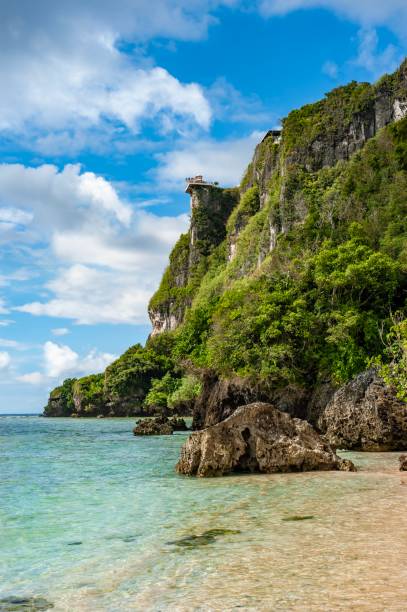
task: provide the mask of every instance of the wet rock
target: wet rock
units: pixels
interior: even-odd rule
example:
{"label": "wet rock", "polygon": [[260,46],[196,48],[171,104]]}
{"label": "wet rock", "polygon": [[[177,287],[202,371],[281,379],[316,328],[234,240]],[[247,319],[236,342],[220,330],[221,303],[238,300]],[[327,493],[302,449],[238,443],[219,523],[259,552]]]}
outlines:
{"label": "wet rock", "polygon": [[38,612],[48,610],[54,607],[53,604],[42,597],[25,597],[12,596],[0,599],[0,612]]}
{"label": "wet rock", "polygon": [[399,460],[400,468],[399,466],[400,471],[407,471],[407,455],[403,455],[405,454],[401,455],[400,454]]}
{"label": "wet rock", "polygon": [[392,389],[388,387],[372,368],[359,375],[353,380],[336,391],[318,419],[318,427],[330,445],[338,448],[373,451],[403,450],[407,448],[407,404],[398,399]]}
{"label": "wet rock", "polygon": [[181,456],[176,468],[179,473],[200,476],[215,476],[235,472],[260,472],[267,473],[318,470],[355,470],[352,462],[339,458],[332,449],[307,422],[280,411],[271,404],[256,402],[239,408],[225,420],[204,430],[193,433],[181,449]]}
{"label": "wet rock", "polygon": [[145,419],[138,422],[133,430],[133,435],[170,435],[175,431],[187,431],[188,429],[184,419],[176,417],[169,418],[163,415],[153,418]]}
{"label": "wet rock", "polygon": [[155,418],[145,419],[138,422],[133,430],[133,434],[137,436],[150,435],[170,435],[174,432],[173,426],[170,422],[168,418],[164,416],[160,416]]}

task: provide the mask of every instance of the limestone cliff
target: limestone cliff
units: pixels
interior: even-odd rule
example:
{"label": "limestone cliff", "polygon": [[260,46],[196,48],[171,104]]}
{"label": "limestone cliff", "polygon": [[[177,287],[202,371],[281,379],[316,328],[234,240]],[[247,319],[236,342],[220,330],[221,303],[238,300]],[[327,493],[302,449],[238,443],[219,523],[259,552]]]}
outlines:
{"label": "limestone cliff", "polygon": [[195,182],[191,178],[186,191],[190,194],[190,207],[191,221],[188,233],[181,236],[170,256],[170,263],[165,271],[159,288],[150,300],[148,311],[152,326],[151,336],[167,331],[175,330],[182,321],[187,307],[191,305],[193,297],[206,270],[205,261],[217,246],[225,239],[226,231],[226,222],[239,197],[238,189],[223,189],[214,184],[208,183],[202,180]]}
{"label": "limestone cliff", "polygon": [[[66,383],[52,392],[46,414],[141,414],[151,404],[165,410],[177,388],[181,391],[177,401],[190,403],[201,393],[195,404],[194,426],[210,426],[230,416],[240,404],[266,400],[281,410],[316,425],[323,412],[336,391],[369,368],[373,360],[400,373],[407,325],[394,332],[394,313],[404,321],[407,307],[407,59],[393,75],[387,75],[375,84],[353,82],[328,93],[324,99],[291,112],[283,121],[281,130],[269,130],[257,147],[239,187],[227,190],[198,176],[188,180],[186,189],[191,201],[191,227],[176,243],[158,289],[148,305],[153,330],[145,347],[133,346],[98,379],[88,378]],[[336,417],[328,411],[331,424]]]}

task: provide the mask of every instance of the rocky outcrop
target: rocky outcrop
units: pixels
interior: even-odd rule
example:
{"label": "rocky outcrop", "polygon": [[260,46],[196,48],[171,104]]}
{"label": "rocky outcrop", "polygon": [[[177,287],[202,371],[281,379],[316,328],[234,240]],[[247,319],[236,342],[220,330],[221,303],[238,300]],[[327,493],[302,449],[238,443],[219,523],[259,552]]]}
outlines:
{"label": "rocky outcrop", "polygon": [[187,431],[188,427],[183,419],[174,417],[170,419],[165,416],[161,416],[149,419],[145,419],[138,422],[133,430],[133,434],[137,436],[160,435],[172,435],[174,431]]}
{"label": "rocky outcrop", "polygon": [[201,181],[188,186],[187,190],[190,195],[191,221],[189,232],[181,236],[170,256],[170,263],[164,274],[159,288],[150,301],[148,311],[152,326],[151,336],[174,330],[182,323],[186,309],[190,306],[193,295],[193,289],[190,284],[191,278],[197,274],[204,275],[205,269],[198,271],[199,266],[203,258],[207,257],[224,239],[226,234],[226,222],[232,210],[236,205],[239,199],[238,189],[223,189],[214,184]]}
{"label": "rocky outcrop", "polygon": [[394,393],[378,376],[374,370],[369,370],[357,376],[354,380],[337,390],[318,419],[318,427],[330,444],[338,448],[372,451],[407,450],[407,404],[397,399]]}
{"label": "rocky outcrop", "polygon": [[401,455],[399,458],[399,462],[400,468],[399,466],[400,471],[407,471],[407,455]]}
{"label": "rocky outcrop", "polygon": [[218,379],[215,374],[207,372],[202,383],[202,390],[194,405],[192,429],[202,429],[220,422],[232,415],[238,407],[257,401],[271,402],[280,410],[293,416],[305,419],[307,415],[307,405],[309,397],[309,392],[302,388],[293,385],[277,390],[271,390],[266,385],[262,385],[243,378],[234,377],[230,379]]}
{"label": "rocky outcrop", "polygon": [[180,474],[203,476],[216,476],[236,472],[257,472],[268,473],[317,470],[355,470],[353,464],[349,461],[340,459],[331,448],[306,421],[300,420],[280,411],[271,404],[258,402],[238,408],[230,417],[218,424],[192,434],[181,450],[181,456],[176,468]]}

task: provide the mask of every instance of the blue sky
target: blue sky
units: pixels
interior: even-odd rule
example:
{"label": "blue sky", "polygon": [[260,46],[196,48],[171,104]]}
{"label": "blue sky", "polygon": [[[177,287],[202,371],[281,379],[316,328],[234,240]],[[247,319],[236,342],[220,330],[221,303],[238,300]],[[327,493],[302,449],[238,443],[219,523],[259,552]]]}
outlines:
{"label": "blue sky", "polygon": [[150,328],[147,313],[147,301],[157,286],[171,248],[180,233],[187,228],[189,202],[183,191],[183,177],[199,173],[224,185],[237,185],[257,142],[292,109],[322,97],[325,92],[352,79],[370,81],[396,68],[407,51],[407,3],[403,0],[262,0],[250,2],[233,0],[71,0],[4,0],[0,6],[0,149],[2,157],[0,165],[0,413],[40,412],[50,390],[65,378],[100,371],[131,344],[145,341]]}

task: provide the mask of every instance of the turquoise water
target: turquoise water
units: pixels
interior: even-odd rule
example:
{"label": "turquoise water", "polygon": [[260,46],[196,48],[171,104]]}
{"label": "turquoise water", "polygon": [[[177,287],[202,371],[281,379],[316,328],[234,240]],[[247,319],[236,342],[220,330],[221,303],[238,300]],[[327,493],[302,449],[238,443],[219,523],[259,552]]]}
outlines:
{"label": "turquoise water", "polygon": [[[133,419],[82,420],[78,419],[43,419],[36,417],[0,417],[0,600],[9,597],[43,597],[54,605],[55,610],[76,611],[173,610],[405,610],[407,598],[407,476],[397,471],[397,453],[346,454],[362,469],[356,474],[339,472],[277,475],[242,475],[218,479],[196,479],[177,476],[173,469],[186,434],[149,438],[132,437]],[[193,538],[213,529],[231,532],[207,534],[204,538]],[[299,521],[283,520],[295,516],[312,517]]]}

